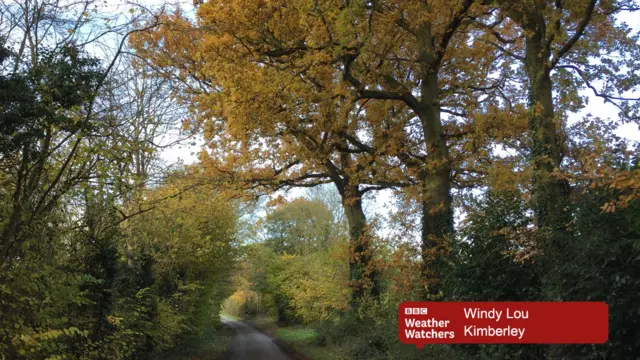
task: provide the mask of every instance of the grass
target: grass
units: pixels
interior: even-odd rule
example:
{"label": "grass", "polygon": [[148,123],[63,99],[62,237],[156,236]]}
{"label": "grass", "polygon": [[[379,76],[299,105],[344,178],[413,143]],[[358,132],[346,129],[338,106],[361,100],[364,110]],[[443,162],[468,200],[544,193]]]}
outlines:
{"label": "grass", "polygon": [[302,344],[311,344],[316,342],[318,337],[318,333],[313,329],[297,327],[289,327],[285,328],[279,328],[276,332],[274,336],[288,343]]}
{"label": "grass", "polygon": [[318,342],[319,335],[315,329],[308,328],[302,325],[296,325],[283,328],[279,328],[275,334],[275,337],[288,344],[292,347],[312,360],[323,360],[325,359],[338,360],[349,359],[344,348],[340,346],[332,344],[330,345],[319,345]]}
{"label": "grass", "polygon": [[251,323],[266,333],[291,347],[298,353],[303,355],[310,360],[345,360],[349,358],[346,354],[346,349],[340,346],[332,344],[326,345],[320,345],[318,342],[319,335],[316,330],[304,325],[292,325],[284,327],[277,326],[275,319],[267,317],[261,316],[252,320]]}

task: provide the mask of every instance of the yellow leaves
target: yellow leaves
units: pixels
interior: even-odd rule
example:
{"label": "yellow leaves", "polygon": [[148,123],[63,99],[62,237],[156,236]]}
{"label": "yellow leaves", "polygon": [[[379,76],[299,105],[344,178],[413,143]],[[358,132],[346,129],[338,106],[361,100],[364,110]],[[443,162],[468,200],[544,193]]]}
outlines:
{"label": "yellow leaves", "polygon": [[119,327],[121,322],[123,319],[123,318],[111,315],[107,316],[107,321],[111,324],[117,327]]}
{"label": "yellow leaves", "polygon": [[614,202],[608,202],[599,208],[602,210],[602,213],[612,213],[616,211],[616,206]]}
{"label": "yellow leaves", "polygon": [[[268,170],[294,157],[307,167],[309,172],[326,172],[321,165],[338,151],[319,148],[324,135],[345,129],[345,124],[350,124],[349,131],[356,131],[359,125],[353,121],[354,112],[353,90],[341,80],[341,72],[335,61],[346,51],[343,45],[356,38],[363,30],[359,26],[367,27],[363,5],[354,3],[342,10],[338,1],[323,2],[312,4],[307,0],[257,2],[235,0],[227,2],[207,2],[198,8],[198,25],[206,27],[208,31],[200,31],[178,12],[162,19],[168,24],[136,37],[132,41],[139,53],[161,67],[168,66],[182,77],[194,76],[215,82],[216,90],[205,94],[182,96],[194,106],[189,110],[198,115],[198,121],[184,121],[183,126],[193,129],[203,126],[204,134],[212,153],[209,157],[202,155],[206,166],[216,166],[207,173],[218,174],[220,169],[233,170],[236,183],[270,175]],[[272,182],[304,176],[304,172],[293,170]],[[367,164],[362,160],[343,166],[344,171],[358,172],[358,165]],[[337,31],[340,21],[344,21],[345,33],[339,36]],[[386,174],[381,166],[376,163],[377,174]],[[402,134],[402,127],[395,129],[396,134]],[[363,172],[373,172],[371,168],[365,167]]]}
{"label": "yellow leaves", "polygon": [[[232,36],[232,35],[228,33],[224,33],[221,37],[213,38],[209,41],[214,41],[214,39],[219,39],[216,43],[217,46],[223,47],[231,45],[235,42],[235,40]],[[209,43],[209,45],[213,45],[213,43]]]}
{"label": "yellow leaves", "polygon": [[528,116],[525,109],[520,105],[510,110],[500,108],[495,106],[491,106],[485,111],[478,112],[474,110],[472,111],[473,117],[473,126],[474,134],[487,136],[487,137],[499,140],[522,137],[528,130]]}
{"label": "yellow leaves", "polygon": [[445,207],[444,202],[440,202],[437,206],[434,206],[427,210],[430,216],[434,216],[441,212],[445,210]]}
{"label": "yellow leaves", "polygon": [[636,170],[634,171],[626,171],[618,172],[608,181],[607,186],[610,191],[615,192],[619,194],[616,200],[613,200],[606,203],[601,207],[602,212],[606,213],[611,212],[615,212],[617,208],[624,208],[628,207],[630,202],[640,200],[640,170]]}
{"label": "yellow leaves", "polygon": [[205,274],[216,272],[224,273],[229,263],[233,262],[233,245],[237,240],[234,235],[235,227],[235,207],[230,205],[230,200],[217,190],[217,185],[211,185],[211,178],[208,185],[200,183],[200,171],[196,166],[181,173],[175,173],[164,185],[148,191],[136,201],[131,201],[130,209],[126,209],[125,213],[133,213],[140,210],[147,210],[123,224],[128,232],[137,234],[128,245],[133,248],[141,247],[161,250],[154,254],[154,272],[161,274],[170,274],[178,268]]}
{"label": "yellow leaves", "polygon": [[542,116],[545,110],[544,106],[540,103],[535,103],[534,105],[530,107],[530,111],[532,114],[532,116],[537,117]]}
{"label": "yellow leaves", "polygon": [[568,180],[572,179],[572,177],[569,173],[562,171],[556,167],[549,175],[550,176],[556,179],[561,180]]}
{"label": "yellow leaves", "polygon": [[266,208],[277,208],[285,206],[288,202],[284,196],[282,195],[278,195],[278,196],[270,198],[265,205]]}
{"label": "yellow leaves", "polygon": [[420,255],[418,249],[403,242],[392,254],[389,263],[387,265],[389,275],[391,282],[391,293],[398,297],[398,300],[411,298],[421,277],[420,268]]}
{"label": "yellow leaves", "polygon": [[[602,213],[612,213],[619,209],[628,207],[631,202],[636,201],[640,199],[640,170],[620,170],[616,169],[606,162],[606,158],[607,153],[601,153],[597,151],[592,151],[578,156],[579,166],[571,167],[571,177],[567,174],[558,178],[560,178],[583,183],[582,193],[585,194],[589,191],[605,191],[611,194],[611,199],[606,201],[600,208]],[[552,175],[557,176],[556,171]]]}
{"label": "yellow leaves", "polygon": [[36,349],[42,347],[44,343],[57,340],[59,338],[64,336],[71,337],[77,336],[88,337],[88,330],[81,330],[76,327],[67,327],[69,328],[55,329],[46,329],[28,334],[23,333],[14,338],[12,341],[14,345],[19,346],[19,353],[24,354],[28,351],[32,352]]}
{"label": "yellow leaves", "polygon": [[531,177],[531,168],[526,168],[518,170],[514,169],[513,164],[508,161],[500,162],[496,161],[491,167],[487,169],[488,177],[491,187],[497,190],[514,190],[519,186],[528,183]]}
{"label": "yellow leaves", "polygon": [[345,262],[331,260],[326,253],[321,252],[302,257],[289,257],[284,275],[288,279],[283,285],[282,291],[290,297],[298,315],[306,322],[328,319],[334,311],[347,309],[351,291],[345,285],[348,278],[348,269]]}
{"label": "yellow leaves", "polygon": [[44,360],[58,360],[67,359],[67,356],[65,355],[54,355],[49,357],[48,357]]}
{"label": "yellow leaves", "polygon": [[285,262],[289,262],[295,260],[297,256],[293,254],[286,254],[286,253],[282,255],[281,254],[280,259]]}

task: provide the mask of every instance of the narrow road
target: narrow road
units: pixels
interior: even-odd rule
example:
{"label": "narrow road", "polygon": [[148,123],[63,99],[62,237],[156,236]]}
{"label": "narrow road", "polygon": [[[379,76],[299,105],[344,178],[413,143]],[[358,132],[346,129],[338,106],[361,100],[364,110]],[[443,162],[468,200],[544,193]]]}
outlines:
{"label": "narrow road", "polygon": [[233,328],[236,332],[236,336],[229,348],[228,355],[224,360],[290,360],[273,341],[272,339],[250,326],[242,322],[238,321],[222,316],[221,318],[223,322]]}

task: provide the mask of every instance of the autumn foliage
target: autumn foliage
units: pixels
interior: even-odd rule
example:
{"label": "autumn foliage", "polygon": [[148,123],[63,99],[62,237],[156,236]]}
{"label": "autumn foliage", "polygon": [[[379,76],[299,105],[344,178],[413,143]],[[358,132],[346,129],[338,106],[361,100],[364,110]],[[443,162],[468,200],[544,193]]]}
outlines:
{"label": "autumn foliage", "polygon": [[[218,337],[220,309],[248,319],[272,317],[282,326],[313,328],[315,346],[355,359],[626,359],[640,358],[640,342],[634,337],[640,318],[637,294],[640,289],[639,217],[640,177],[637,136],[640,114],[640,35],[633,21],[640,8],[635,0],[371,0],[259,0],[195,1],[193,5],[135,6],[116,16],[109,7],[91,0],[69,3],[21,1],[0,7],[0,359],[142,359],[175,355],[203,340],[225,347]],[[610,342],[595,346],[486,346],[434,347],[420,351],[397,343],[397,304],[409,300],[606,301],[610,307]],[[202,140],[193,164],[167,164],[163,157],[188,142]]]}

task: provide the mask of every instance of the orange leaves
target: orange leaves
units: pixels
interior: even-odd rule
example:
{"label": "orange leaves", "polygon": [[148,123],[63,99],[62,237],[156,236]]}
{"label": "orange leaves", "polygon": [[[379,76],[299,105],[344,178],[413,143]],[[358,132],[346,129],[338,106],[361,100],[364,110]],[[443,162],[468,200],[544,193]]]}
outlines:
{"label": "orange leaves", "polygon": [[491,167],[487,169],[489,181],[492,188],[498,190],[513,190],[529,182],[531,178],[531,170],[529,167],[519,170],[515,170],[513,164],[507,161],[504,162],[496,161]]}
{"label": "orange leaves", "polygon": [[429,215],[431,216],[435,216],[442,212],[446,210],[444,202],[440,202],[439,204],[428,209],[425,210],[427,210]]}
{"label": "orange leaves", "polygon": [[416,285],[419,281],[421,276],[420,271],[420,257],[417,250],[407,244],[403,244],[391,254],[391,258],[387,265],[387,272],[391,282],[391,293],[407,298],[411,298],[413,293],[416,289]]}
{"label": "orange leaves", "polygon": [[475,112],[473,115],[473,124],[474,132],[479,135],[483,135],[500,140],[521,137],[528,129],[528,116],[523,106],[519,104],[510,109],[506,109],[495,106],[489,106],[489,108],[481,112]]}
{"label": "orange leaves", "polygon": [[640,200],[640,170],[636,169],[637,170],[632,170],[616,172],[612,178],[605,182],[607,188],[613,193],[619,194],[616,199],[606,202],[601,208],[603,213],[615,212],[617,208],[624,208],[628,207],[630,202]]}
{"label": "orange leaves", "polygon": [[607,202],[602,206],[600,208],[602,211],[602,213],[612,213],[616,211],[616,207],[615,202],[611,201],[612,202]]}
{"label": "orange leaves", "polygon": [[538,238],[536,238],[536,228],[518,227],[506,227],[492,231],[493,234],[502,236],[506,242],[510,244],[503,253],[508,256],[512,257],[517,262],[534,262],[543,253]]}
{"label": "orange leaves", "polygon": [[278,196],[271,198],[265,205],[266,208],[280,208],[286,205],[287,204],[287,200],[282,195],[278,195]]}
{"label": "orange leaves", "polygon": [[[353,104],[342,100],[347,92],[335,82],[337,71],[330,62],[336,57],[331,51],[322,51],[330,37],[329,28],[321,24],[332,15],[323,12],[334,8],[325,2],[314,7],[306,1],[273,1],[265,2],[236,0],[228,2],[207,2],[198,9],[198,22],[206,31],[197,31],[197,41],[188,41],[193,25],[175,26],[183,21],[177,13],[171,25],[149,36],[149,42],[171,54],[170,61],[185,82],[191,81],[188,77],[212,81],[206,92],[186,93],[195,105],[193,112],[198,114],[199,121],[193,125],[204,123],[205,136],[211,151],[206,165],[233,172],[235,181],[245,182],[245,186],[259,184],[276,188],[289,181],[295,186],[298,180],[327,170],[318,167],[336,151],[326,141],[327,134],[339,128],[335,124],[349,119]],[[304,165],[304,170],[288,167],[285,172],[278,170],[294,159]]]}

